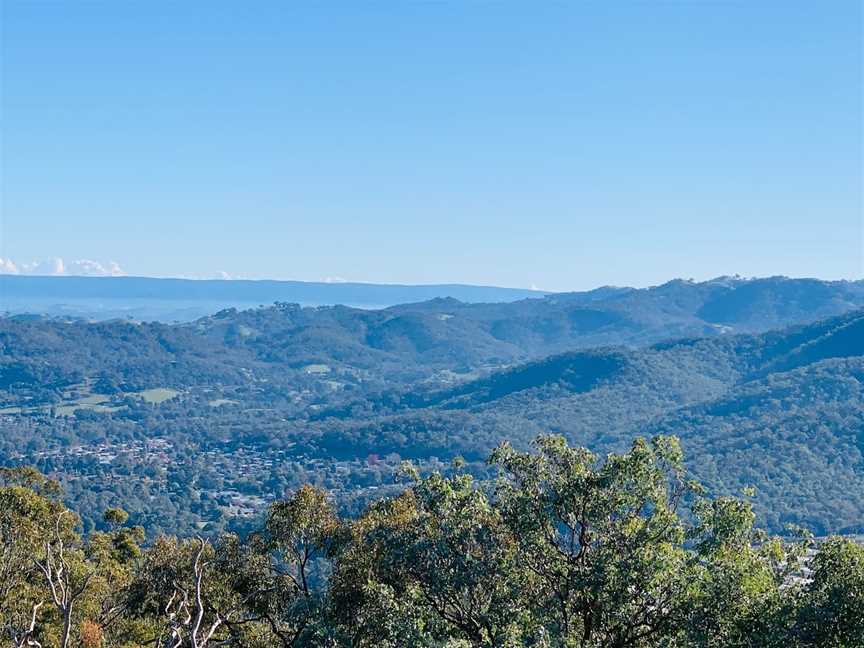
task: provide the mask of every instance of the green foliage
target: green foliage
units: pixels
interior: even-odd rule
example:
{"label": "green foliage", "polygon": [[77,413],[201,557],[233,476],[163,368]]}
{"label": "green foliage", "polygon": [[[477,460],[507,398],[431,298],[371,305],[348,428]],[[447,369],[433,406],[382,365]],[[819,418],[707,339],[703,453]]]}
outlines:
{"label": "green foliage", "polygon": [[[647,291],[604,291],[507,304],[463,304],[446,299],[368,312],[341,307],[308,309],[285,305],[241,312],[227,311],[184,325],[0,319],[0,466],[35,465],[59,481],[81,517],[84,533],[113,528],[101,512],[121,506],[150,533],[247,534],[262,523],[254,515],[279,496],[309,483],[336,494],[335,507],[356,516],[372,499],[399,491],[393,480],[403,460],[411,460],[423,476],[444,468],[455,456],[465,457],[466,471],[484,483],[495,475],[483,458],[504,440],[523,451],[537,435],[558,434],[599,454],[623,451],[634,436],[677,435],[688,455],[688,468],[716,495],[739,494],[745,486],[758,489],[752,505],[759,524],[778,534],[789,524],[804,525],[819,534],[864,532],[864,317],[860,310],[804,326],[756,335],[722,334],[716,323],[747,331],[810,318],[855,304],[850,285],[819,285],[775,279],[762,282],[717,281],[705,285],[676,282]],[[699,315],[702,305],[718,302],[733,310],[734,317],[712,308]],[[786,294],[814,308],[776,301]],[[684,334],[700,336],[645,344]],[[153,393],[177,395],[154,403]]]}
{"label": "green foliage", "polygon": [[142,551],[143,530],[126,526],[122,510],[106,511],[112,530],[78,536],[75,517],[56,500],[56,488],[33,470],[6,471],[0,495],[0,571],[11,584],[0,590],[0,627],[15,646],[40,645],[46,648],[129,648],[284,647],[571,648],[851,648],[864,645],[864,548],[849,539],[833,538],[816,543],[803,531],[799,540],[772,538],[756,528],[750,502],[729,498],[709,499],[687,473],[680,444],[674,436],[635,440],[627,452],[610,454],[602,460],[586,449],[570,447],[561,436],[538,437],[535,452],[522,452],[503,444],[488,459],[499,472],[494,484],[480,484],[457,465],[448,475],[413,473],[411,484],[400,495],[375,501],[356,519],[340,519],[324,491],[307,485],[270,506],[261,528],[244,539],[229,533],[215,540],[161,536]]}
{"label": "green foliage", "polygon": [[811,580],[803,587],[803,604],[798,611],[796,633],[803,646],[835,646],[839,648],[850,648],[861,645],[864,640],[864,547],[854,543],[847,539],[833,538],[824,543],[813,558]]}
{"label": "green foliage", "polygon": [[130,582],[144,536],[144,529],[123,527],[118,511],[113,513],[119,524],[109,533],[94,533],[85,540],[78,534],[78,518],[56,499],[60,494],[57,485],[31,469],[3,470],[0,486],[0,629],[14,646],[58,646],[63,648],[100,639],[121,647],[130,626],[120,613],[124,590]]}

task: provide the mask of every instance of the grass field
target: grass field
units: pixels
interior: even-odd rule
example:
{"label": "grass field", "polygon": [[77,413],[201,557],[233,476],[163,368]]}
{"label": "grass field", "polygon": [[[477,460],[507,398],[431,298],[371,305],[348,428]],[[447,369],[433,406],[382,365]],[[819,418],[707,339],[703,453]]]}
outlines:
{"label": "grass field", "polygon": [[113,407],[102,404],[111,400],[109,396],[97,394],[90,395],[56,407],[55,410],[57,416],[73,416],[77,410],[88,410],[106,413],[119,411],[123,406],[119,406]]}
{"label": "grass field", "polygon": [[178,396],[181,392],[168,388],[154,388],[138,392],[139,396],[149,403],[156,404],[162,403]]}
{"label": "grass field", "polygon": [[[53,406],[55,416],[73,416],[77,410],[89,410],[94,412],[105,413],[118,412],[127,406],[120,404],[111,404],[113,398],[107,395],[91,393],[91,385],[87,382],[76,386],[64,394],[64,401]],[[158,405],[178,396],[181,392],[168,388],[154,388],[131,394],[142,398],[145,402]],[[53,408],[49,405],[39,405],[35,406],[17,406],[0,408],[0,415],[16,415],[46,412]],[[216,401],[216,405],[226,404],[233,401],[222,399]]]}

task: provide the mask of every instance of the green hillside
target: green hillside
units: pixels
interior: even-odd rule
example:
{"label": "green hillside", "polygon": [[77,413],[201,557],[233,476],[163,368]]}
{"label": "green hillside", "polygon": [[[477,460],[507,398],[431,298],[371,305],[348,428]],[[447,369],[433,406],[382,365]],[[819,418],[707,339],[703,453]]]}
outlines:
{"label": "green hillside", "polygon": [[[403,459],[415,460],[423,472],[435,469],[459,454],[479,480],[495,477],[483,459],[505,439],[523,449],[536,435],[553,432],[600,453],[625,449],[635,436],[661,432],[681,436],[692,471],[718,494],[754,485],[760,522],[779,532],[789,522],[804,523],[818,532],[859,530],[863,519],[861,370],[864,315],[837,296],[853,294],[858,284],[817,282],[813,296],[800,297],[808,282],[778,279],[700,283],[676,282],[647,291],[610,290],[505,304],[467,304],[443,299],[370,312],[345,307],[307,308],[284,304],[242,312],[228,310],[186,325],[21,318],[0,318],[0,463],[31,464],[60,479],[88,525],[99,525],[98,510],[122,503],[148,530],[247,528],[252,510],[307,481],[328,489],[349,513],[379,495],[396,491],[395,476]],[[725,317],[742,329],[794,315],[793,327],[758,334],[730,333],[704,323],[682,325],[710,303],[739,292],[754,303]],[[845,314],[811,323],[803,307],[846,310]],[[768,303],[774,304],[762,321],[754,315]],[[801,309],[778,302],[798,298]]]}

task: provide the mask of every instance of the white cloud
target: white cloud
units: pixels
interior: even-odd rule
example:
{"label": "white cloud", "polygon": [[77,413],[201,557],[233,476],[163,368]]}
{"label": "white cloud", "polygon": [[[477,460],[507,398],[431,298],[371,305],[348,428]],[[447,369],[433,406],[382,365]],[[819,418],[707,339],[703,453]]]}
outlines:
{"label": "white cloud", "polygon": [[91,260],[84,259],[69,262],[64,270],[64,274],[79,276],[123,276],[125,273],[116,262],[112,261],[105,264]]}
{"label": "white cloud", "polygon": [[126,274],[117,262],[111,261],[105,264],[87,259],[82,259],[66,262],[61,258],[53,258],[35,261],[28,263],[17,264],[10,259],[0,259],[0,274],[16,274],[34,276],[98,276],[102,277],[111,276],[122,276]]}
{"label": "white cloud", "polygon": [[65,262],[60,258],[52,258],[43,260],[35,261],[28,263],[19,264],[20,273],[26,275],[49,276],[61,276],[66,274]]}
{"label": "white cloud", "polygon": [[6,259],[0,258],[0,274],[19,274],[20,271],[15,263],[10,259]]}
{"label": "white cloud", "polygon": [[125,272],[117,262],[113,261],[109,261],[107,268],[111,275],[112,276],[125,276],[126,274]]}

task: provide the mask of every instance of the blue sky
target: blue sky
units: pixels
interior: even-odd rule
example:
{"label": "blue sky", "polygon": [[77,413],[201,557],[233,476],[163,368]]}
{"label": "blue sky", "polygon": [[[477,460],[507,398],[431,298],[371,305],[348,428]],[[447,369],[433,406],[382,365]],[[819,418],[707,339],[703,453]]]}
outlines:
{"label": "blue sky", "polygon": [[243,276],[317,280],[327,277],[386,282],[464,282],[564,290],[608,284],[649,285],[675,277],[702,279],[726,273],[861,278],[864,273],[864,226],[862,222],[862,6],[860,2],[630,2],[597,3],[387,2],[34,2],[2,1],[2,213],[0,217],[0,256],[24,262],[52,256],[117,261],[129,274],[209,276],[221,271]]}

